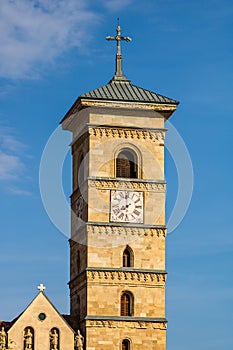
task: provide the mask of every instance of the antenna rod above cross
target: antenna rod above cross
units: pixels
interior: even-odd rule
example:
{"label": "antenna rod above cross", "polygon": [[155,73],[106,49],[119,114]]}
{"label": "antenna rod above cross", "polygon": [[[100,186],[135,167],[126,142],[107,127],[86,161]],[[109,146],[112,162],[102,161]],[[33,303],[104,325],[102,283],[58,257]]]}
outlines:
{"label": "antenna rod above cross", "polygon": [[116,62],[116,68],[115,77],[113,77],[117,80],[118,78],[119,80],[126,79],[122,72],[122,62],[121,45],[121,41],[126,41],[128,42],[132,40],[130,37],[125,37],[121,36],[121,28],[119,22],[119,17],[118,20],[118,24],[116,29],[117,35],[115,36],[108,36],[107,35],[106,40],[110,41],[111,40],[116,40],[117,42]]}

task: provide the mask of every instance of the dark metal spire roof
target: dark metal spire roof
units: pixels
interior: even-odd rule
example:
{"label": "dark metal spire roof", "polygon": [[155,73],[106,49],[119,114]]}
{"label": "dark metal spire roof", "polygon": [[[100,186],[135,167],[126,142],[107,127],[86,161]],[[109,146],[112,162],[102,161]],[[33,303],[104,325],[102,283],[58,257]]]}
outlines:
{"label": "dark metal spire roof", "polygon": [[177,105],[178,103],[177,101],[161,95],[131,84],[129,80],[119,80],[121,79],[116,80],[113,78],[108,84],[96,89],[89,92],[81,95],[80,98],[99,100],[123,101],[132,102],[150,103],[155,104],[153,103],[160,104],[168,104]]}
{"label": "dark metal spire roof", "polygon": [[107,40],[117,40],[116,65],[116,69],[115,74],[108,84],[81,95],[77,99],[62,120],[62,122],[69,116],[76,111],[89,106],[105,106],[107,105],[116,107],[117,102],[117,107],[136,108],[139,106],[143,105],[143,108],[157,110],[164,110],[165,112],[164,116],[167,118],[172,114],[179,102],[175,100],[137,86],[132,84],[122,73],[122,64],[121,41],[131,41],[131,37],[125,37],[121,36],[121,28],[118,21],[118,25],[116,29],[118,35],[114,36],[106,36]]}
{"label": "dark metal spire roof", "polygon": [[119,18],[118,23],[116,30],[117,34],[116,36],[107,36],[106,39],[109,40],[114,40],[117,42],[116,61],[116,69],[115,74],[111,81],[108,84],[84,94],[79,97],[81,98],[99,100],[118,101],[137,102],[144,103],[169,104],[176,105],[179,103],[177,101],[142,88],[131,84],[129,80],[127,80],[122,71],[122,62],[121,45],[121,41],[126,41],[128,42],[132,40],[130,37],[123,37],[121,34],[121,28],[119,24]]}

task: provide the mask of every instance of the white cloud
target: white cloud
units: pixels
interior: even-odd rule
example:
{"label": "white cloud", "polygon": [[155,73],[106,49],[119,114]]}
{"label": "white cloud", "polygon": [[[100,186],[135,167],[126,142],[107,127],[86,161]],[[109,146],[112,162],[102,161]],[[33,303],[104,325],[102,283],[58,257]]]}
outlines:
{"label": "white cloud", "polygon": [[43,64],[52,63],[57,57],[65,52],[72,47],[82,47],[88,39],[88,28],[97,21],[97,15],[87,8],[88,0],[83,0],[6,0],[0,2],[0,76],[7,78],[30,78],[35,77],[38,73],[38,67]]}
{"label": "white cloud", "polygon": [[13,129],[9,127],[4,126],[0,126],[0,149],[4,149],[11,152],[15,152],[18,153],[23,151],[26,147],[26,145],[19,141],[14,134]]}
{"label": "white cloud", "polygon": [[22,162],[18,156],[6,154],[7,153],[0,152],[0,180],[10,180],[16,178],[18,178],[17,177],[24,167]]}
{"label": "white cloud", "polygon": [[[15,133],[14,129],[9,127],[0,125],[0,181],[6,191],[10,194],[20,196],[18,195],[28,196],[33,194],[28,189],[28,181],[29,177],[27,174],[28,168],[26,164],[25,158],[29,158],[25,151],[29,148],[23,143],[19,141]],[[25,185],[25,179],[26,181],[26,190],[21,187]]]}
{"label": "white cloud", "polygon": [[9,192],[14,195],[27,196],[31,196],[32,194],[32,192],[25,190],[17,188],[9,188]]}
{"label": "white cloud", "polygon": [[113,12],[118,11],[118,12],[129,5],[133,3],[134,0],[103,0],[103,6],[107,8],[107,10],[111,11]]}
{"label": "white cloud", "polygon": [[9,127],[3,126],[0,125],[0,180],[9,181],[15,180],[19,180],[20,177],[23,173],[25,169],[24,161],[23,160],[24,152],[27,147],[21,142],[16,137],[13,129]]}
{"label": "white cloud", "polygon": [[[14,79],[35,78],[39,76],[44,65],[53,64],[57,58],[67,53],[69,49],[76,47],[85,51],[88,42],[92,37],[92,29],[101,19],[103,15],[103,8],[107,11],[117,13],[134,2],[134,0],[96,0],[94,8],[92,0],[5,0],[0,2],[0,77]],[[96,7],[99,3],[99,12],[97,12]]]}

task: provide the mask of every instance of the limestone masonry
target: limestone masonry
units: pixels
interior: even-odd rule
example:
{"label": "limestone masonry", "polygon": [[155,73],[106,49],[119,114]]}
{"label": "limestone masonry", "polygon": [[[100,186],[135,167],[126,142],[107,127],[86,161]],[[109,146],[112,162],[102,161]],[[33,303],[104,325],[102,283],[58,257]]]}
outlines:
{"label": "limestone masonry", "polygon": [[0,349],[5,349],[8,341],[9,348],[17,350],[27,349],[40,350],[52,349],[61,350],[83,349],[90,350],[166,350],[166,342],[165,287],[166,283],[165,252],[166,227],[165,218],[165,203],[166,185],[164,177],[164,142],[166,130],[163,124],[176,109],[178,102],[174,100],[135,86],[122,74],[121,40],[130,41],[129,37],[122,37],[118,26],[116,36],[106,38],[117,42],[116,66],[115,75],[108,84],[78,97],[61,122],[63,129],[72,132],[72,177],[73,189],[71,197],[70,279],[70,315],[61,316],[47,298],[42,287],[34,300],[24,312],[12,323],[2,322],[2,332],[7,332],[7,338],[0,334]]}

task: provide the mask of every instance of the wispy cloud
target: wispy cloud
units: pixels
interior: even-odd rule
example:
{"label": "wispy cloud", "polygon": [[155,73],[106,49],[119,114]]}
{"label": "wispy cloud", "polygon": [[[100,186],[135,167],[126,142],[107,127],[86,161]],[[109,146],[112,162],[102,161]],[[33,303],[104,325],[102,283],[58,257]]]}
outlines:
{"label": "wispy cloud", "polygon": [[104,10],[108,12],[118,12],[131,4],[136,0],[98,0],[94,11],[92,0],[5,0],[0,2],[0,77],[11,79],[37,78],[41,73],[42,69],[46,66],[54,63],[58,58],[63,56],[70,49],[75,47],[85,51],[88,42],[92,37],[92,28],[102,20]]}
{"label": "wispy cloud", "polygon": [[81,47],[88,40],[88,28],[96,22],[98,17],[94,12],[88,9],[88,0],[19,0],[6,0],[0,2],[0,76],[6,78],[32,78],[37,76],[39,67],[44,64],[52,63],[58,56],[64,53],[71,47]]}
{"label": "wispy cloud", "polygon": [[0,153],[0,180],[11,180],[17,178],[17,177],[24,167],[23,163],[22,162],[18,156],[11,155],[1,152]]}
{"label": "wispy cloud", "polygon": [[27,157],[25,151],[27,148],[27,146],[18,140],[13,128],[8,127],[0,125],[0,180],[3,184],[4,188],[8,188],[8,192],[15,195],[30,195],[31,193],[27,190],[20,188],[16,188],[15,185],[17,183],[21,183],[21,180],[24,180],[26,171],[26,166],[25,157]]}
{"label": "wispy cloud", "polygon": [[0,124],[0,145],[1,149],[4,149],[8,151],[9,152],[20,153],[26,149],[26,145],[17,139],[12,128],[5,126],[1,126]]}
{"label": "wispy cloud", "polygon": [[9,192],[13,195],[22,196],[30,196],[33,194],[29,191],[23,190],[24,189],[14,188],[9,188]]}
{"label": "wispy cloud", "polygon": [[103,6],[108,10],[113,12],[117,11],[119,12],[121,10],[134,2],[134,0],[103,0]]}

